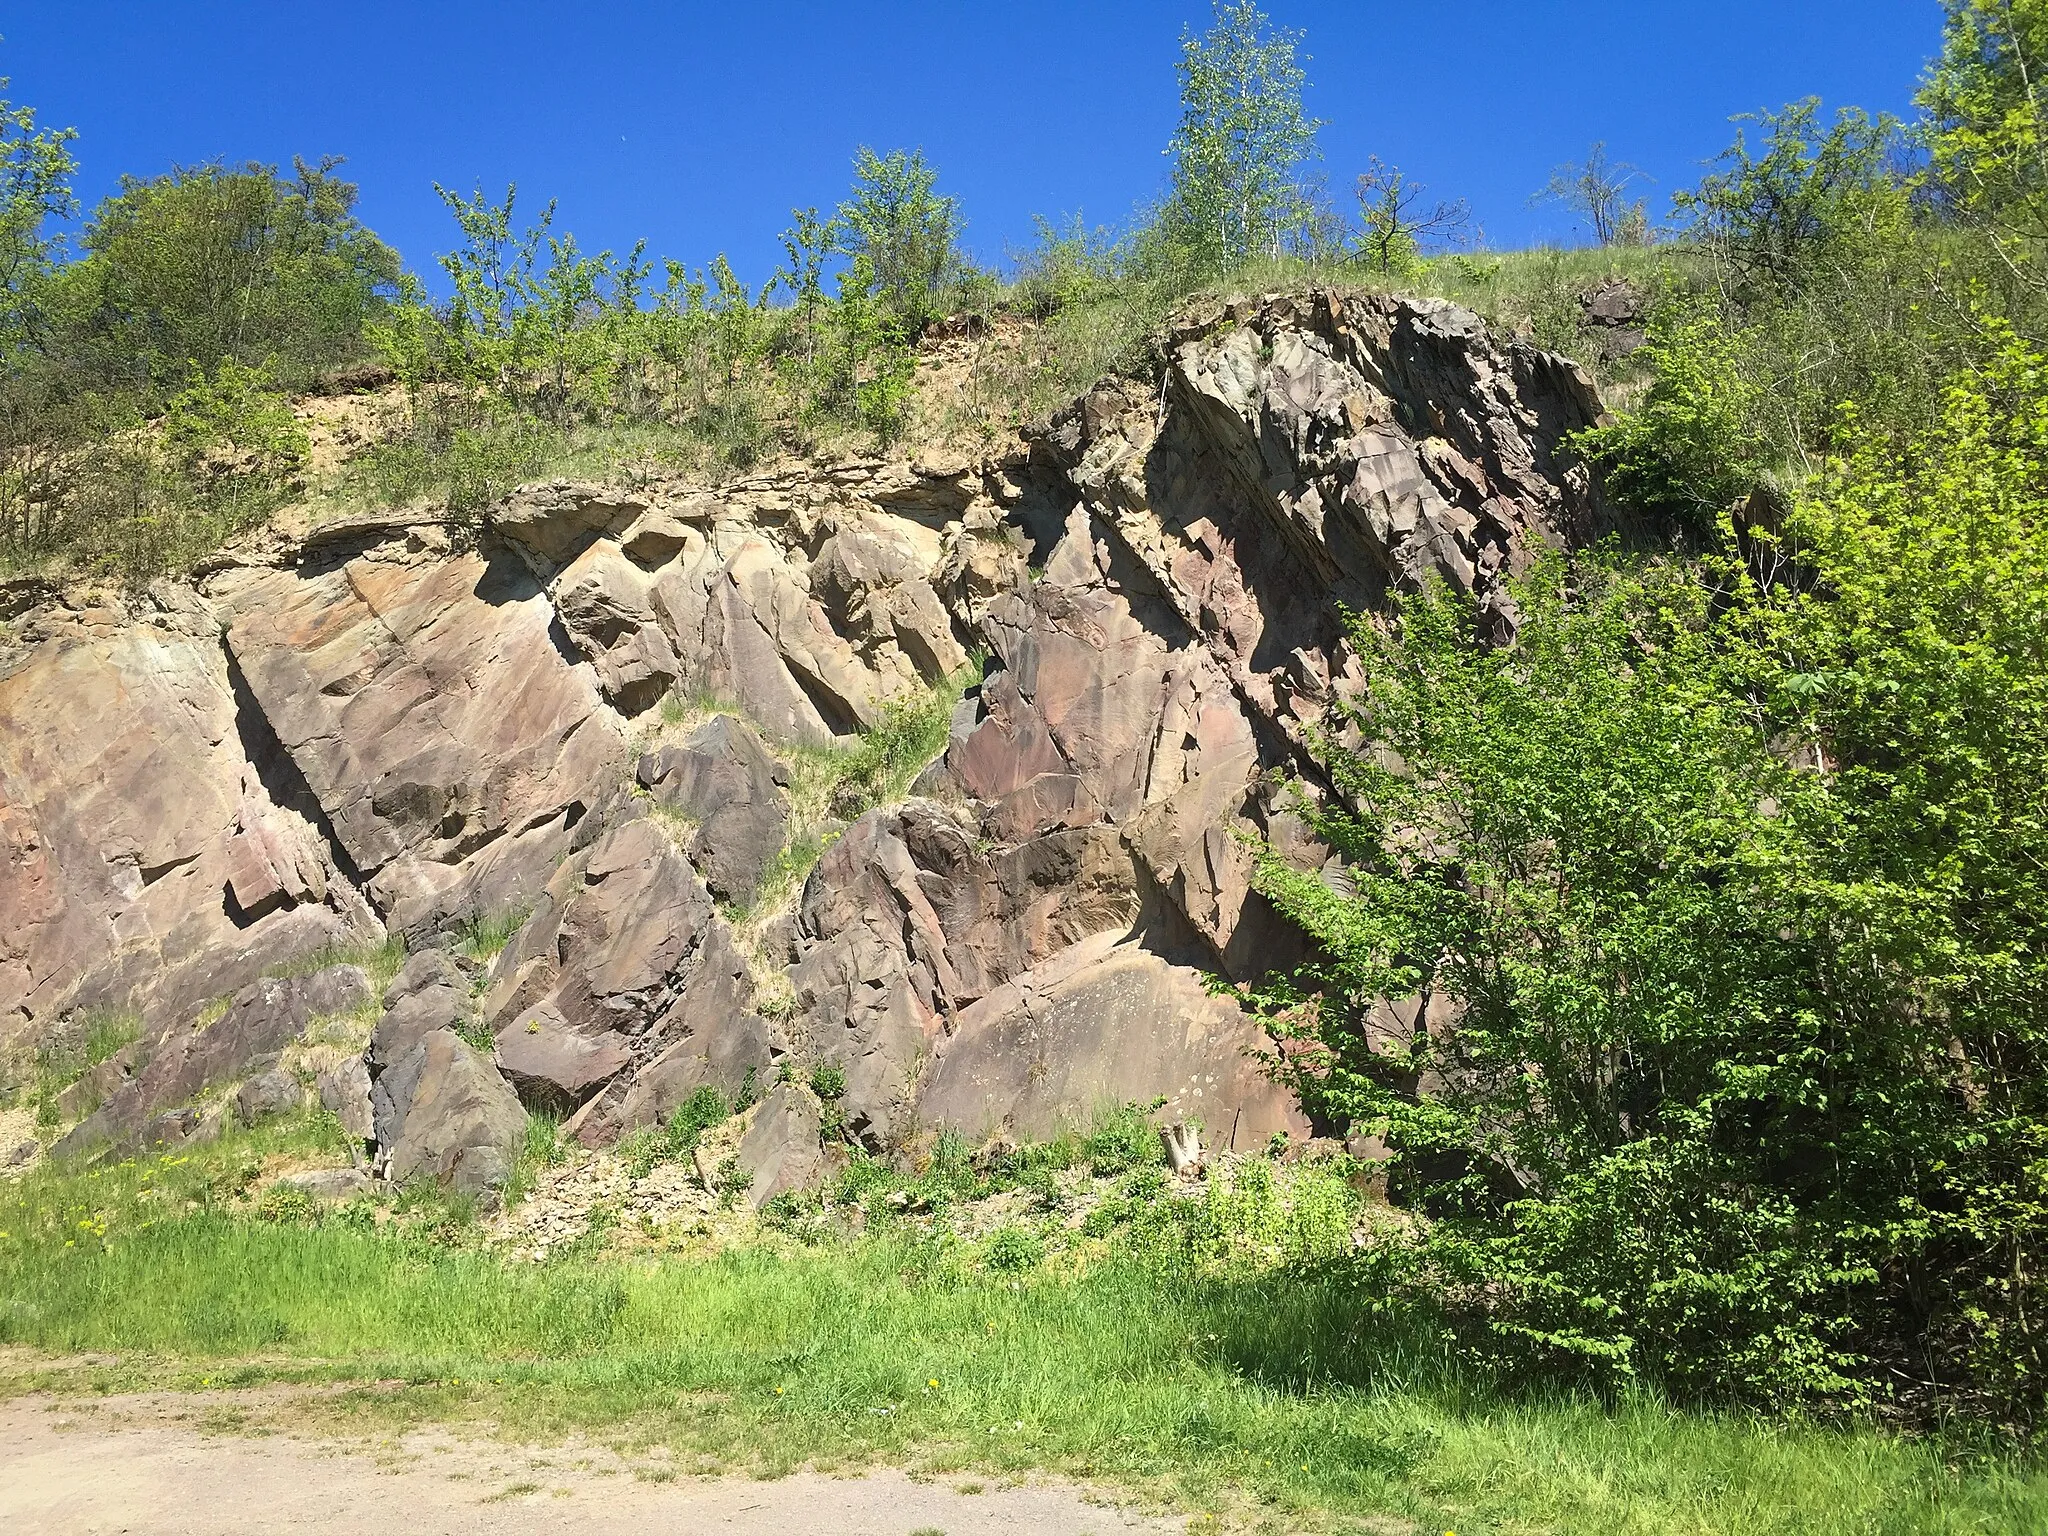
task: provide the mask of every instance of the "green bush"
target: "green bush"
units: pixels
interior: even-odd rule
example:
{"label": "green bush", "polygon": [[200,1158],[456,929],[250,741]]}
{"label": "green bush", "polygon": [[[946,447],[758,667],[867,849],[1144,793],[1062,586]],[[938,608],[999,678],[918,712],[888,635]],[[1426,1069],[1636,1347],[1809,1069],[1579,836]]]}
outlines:
{"label": "green bush", "polygon": [[1022,1226],[1008,1225],[997,1230],[988,1241],[985,1258],[989,1268],[1000,1273],[1016,1273],[1034,1268],[1044,1260],[1045,1251],[1043,1239]]}
{"label": "green bush", "polygon": [[1131,1103],[1102,1115],[1082,1144],[1083,1155],[1098,1176],[1113,1176],[1165,1161],[1157,1129],[1146,1109]]}
{"label": "green bush", "polygon": [[714,1084],[702,1084],[672,1114],[664,1126],[646,1128],[620,1145],[631,1177],[644,1178],[658,1162],[689,1160],[705,1132],[730,1117],[731,1103]]}
{"label": "green bush", "polygon": [[[2048,464],[2048,366],[2014,340],[1991,366],[1956,380],[1942,424],[1903,455],[1880,433],[1825,469],[1776,531],[1768,586],[1730,565],[1549,563],[1520,590],[1524,625],[1510,648],[1479,645],[1467,604],[1435,590],[1403,604],[1397,627],[1353,623],[1369,685],[1351,712],[1375,755],[1322,745],[1336,797],[1309,814],[1355,867],[1350,894],[1266,856],[1260,886],[1321,942],[1326,961],[1262,995],[1278,1029],[1303,1039],[1289,1076],[1322,1114],[1384,1126],[1396,1151],[1392,1188],[1436,1217],[1429,1241],[1472,1352],[1505,1369],[1564,1369],[1607,1384],[1646,1377],[1687,1395],[1863,1401],[1903,1393],[1909,1359],[1927,1395],[2025,1421],[2043,1400],[2035,1287],[2028,1262],[2048,1215],[2038,1171],[2048,1132],[2041,1057],[2048,946],[2042,783],[2048,767],[2048,548],[2039,537]],[[1412,1037],[1390,1025],[1373,1000],[1417,994],[1444,1002]]]}

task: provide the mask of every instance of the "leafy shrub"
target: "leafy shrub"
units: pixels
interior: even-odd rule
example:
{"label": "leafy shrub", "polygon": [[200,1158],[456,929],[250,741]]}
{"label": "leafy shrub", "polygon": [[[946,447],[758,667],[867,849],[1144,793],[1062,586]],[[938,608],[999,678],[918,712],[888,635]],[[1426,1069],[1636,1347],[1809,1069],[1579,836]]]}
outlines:
{"label": "leafy shrub", "polygon": [[[1774,534],[1780,578],[1762,586],[1734,566],[1708,568],[1551,563],[1522,588],[1523,630],[1505,650],[1478,644],[1467,605],[1437,590],[1403,604],[1397,628],[1353,624],[1369,685],[1352,712],[1374,756],[1322,744],[1337,798],[1309,815],[1354,866],[1352,895],[1265,858],[1260,887],[1318,939],[1328,959],[1262,998],[1278,1029],[1305,1043],[1287,1069],[1306,1099],[1334,1118],[1383,1125],[1396,1151],[1393,1190],[1437,1217],[1428,1240],[1470,1349],[1504,1367],[1570,1370],[1607,1384],[1645,1376],[1687,1394],[1863,1400],[1901,1390],[1907,1362],[1951,1401],[2028,1419],[2043,1398],[2029,1252],[2048,1218],[2034,1172],[2048,1136],[2039,1022],[2048,984],[2039,787],[2048,772],[2048,553],[2037,535],[2048,454],[2048,367],[2011,340],[1993,365],[1957,380],[1942,425],[1901,456],[1881,433],[1829,468]],[[1438,998],[1412,1034],[1389,1021],[1377,998]]]}
{"label": "leafy shrub", "polygon": [[644,1178],[658,1162],[689,1160],[705,1132],[730,1117],[730,1103],[714,1084],[700,1085],[672,1114],[665,1126],[649,1128],[632,1136],[621,1148],[631,1177]]}
{"label": "leafy shrub", "polygon": [[1108,1177],[1164,1162],[1164,1155],[1156,1128],[1146,1110],[1135,1104],[1129,1104],[1101,1116],[1083,1143],[1083,1154],[1096,1175]]}
{"label": "leafy shrub", "polygon": [[186,385],[195,366],[211,378],[223,363],[268,367],[281,382],[302,387],[325,369],[363,356],[363,328],[393,295],[400,271],[397,256],[354,218],[357,188],[335,175],[338,159],[296,163],[288,176],[264,164],[185,167],[151,179],[130,177],[96,209],[83,235],[84,257],[56,272],[47,301],[45,359],[79,387],[158,402]]}
{"label": "leafy shrub", "polygon": [[985,1258],[989,1269],[1004,1273],[1015,1273],[1034,1268],[1043,1261],[1045,1250],[1043,1239],[1026,1228],[1015,1225],[1007,1225],[997,1230],[988,1241]]}
{"label": "leafy shrub", "polygon": [[276,1224],[312,1225],[318,1222],[320,1213],[319,1203],[309,1191],[281,1183],[275,1184],[265,1191],[257,1206],[257,1215],[260,1220]]}

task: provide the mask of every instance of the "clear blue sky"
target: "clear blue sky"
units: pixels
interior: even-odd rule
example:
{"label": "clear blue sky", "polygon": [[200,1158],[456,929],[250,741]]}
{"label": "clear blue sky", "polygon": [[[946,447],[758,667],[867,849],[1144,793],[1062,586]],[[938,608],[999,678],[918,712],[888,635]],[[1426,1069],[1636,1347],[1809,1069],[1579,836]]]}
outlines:
{"label": "clear blue sky", "polygon": [[[700,263],[723,249],[747,278],[766,275],[791,206],[837,202],[854,145],[922,146],[966,209],[969,245],[986,261],[1029,240],[1034,212],[1116,223],[1159,188],[1177,105],[1173,61],[1182,27],[1207,22],[1207,0],[917,0],[535,4],[525,0],[0,0],[0,70],[49,123],[78,127],[82,194],[96,200],[125,172],[155,174],[175,163],[343,154],[363,190],[360,214],[419,268],[451,241],[431,183],[560,198],[560,221],[589,249],[647,238],[651,252]],[[1527,202],[1555,163],[1582,155],[1595,138],[1655,177],[1653,208],[1731,138],[1730,116],[1809,95],[1903,113],[1940,30],[1937,0],[1268,0],[1275,21],[1304,30],[1330,185],[1341,192],[1372,153],[1394,162],[1441,194],[1466,196],[1494,246],[1578,238],[1565,215]]]}

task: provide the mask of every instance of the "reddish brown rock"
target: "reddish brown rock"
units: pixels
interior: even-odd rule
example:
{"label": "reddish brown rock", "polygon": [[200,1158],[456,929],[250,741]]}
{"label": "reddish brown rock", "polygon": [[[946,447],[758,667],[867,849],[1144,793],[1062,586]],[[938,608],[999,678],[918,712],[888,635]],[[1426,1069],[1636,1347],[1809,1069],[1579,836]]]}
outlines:
{"label": "reddish brown rock", "polygon": [[1085,1127],[1103,1110],[1164,1097],[1163,1120],[1200,1122],[1205,1146],[1242,1150],[1263,1146],[1276,1130],[1303,1137],[1309,1129],[1287,1093],[1266,1077],[1255,1056],[1271,1045],[1228,999],[1210,996],[1199,973],[1169,964],[1135,943],[1102,934],[1015,978],[962,1012],[951,1035],[941,1042],[918,1108],[925,1125],[1038,1140]]}
{"label": "reddish brown rock", "polygon": [[394,926],[417,937],[459,916],[487,914],[532,894],[566,846],[569,827],[616,784],[624,756],[620,735],[588,679],[555,648],[553,609],[527,568],[502,550],[421,563],[380,547],[317,576],[289,570],[239,574],[223,581],[217,600],[228,619],[227,643],[258,706],[316,797],[342,849]]}

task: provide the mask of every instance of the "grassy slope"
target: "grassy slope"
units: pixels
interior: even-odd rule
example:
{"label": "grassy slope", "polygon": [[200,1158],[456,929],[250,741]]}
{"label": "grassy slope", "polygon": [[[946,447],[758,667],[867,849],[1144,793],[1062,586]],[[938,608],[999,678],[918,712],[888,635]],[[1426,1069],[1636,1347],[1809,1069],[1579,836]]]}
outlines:
{"label": "grassy slope", "polygon": [[[344,1428],[437,1418],[486,1422],[539,1438],[581,1429],[765,1473],[890,1458],[935,1470],[1054,1468],[1139,1487],[1190,1510],[1253,1522],[1391,1515],[1418,1530],[1793,1533],[2048,1530],[2048,1474],[1986,1460],[1960,1460],[1942,1444],[1672,1410],[1647,1399],[1610,1408],[1566,1399],[1503,1399],[1452,1375],[1391,1316],[1361,1316],[1343,1282],[1283,1272],[1220,1277],[1128,1250],[1003,1274],[903,1223],[813,1249],[774,1239],[714,1258],[509,1265],[480,1250],[450,1221],[368,1230],[332,1217],[320,1227],[252,1220],[236,1197],[256,1169],[319,1159],[333,1133],[316,1120],[231,1138],[188,1157],[68,1176],[38,1171],[0,1196],[0,1341],[51,1351],[124,1351],[124,1361],[85,1373],[93,1386],[236,1384],[268,1380],[408,1381],[408,1390],[345,1392],[319,1410]],[[30,1368],[11,1389],[55,1379]]]}

